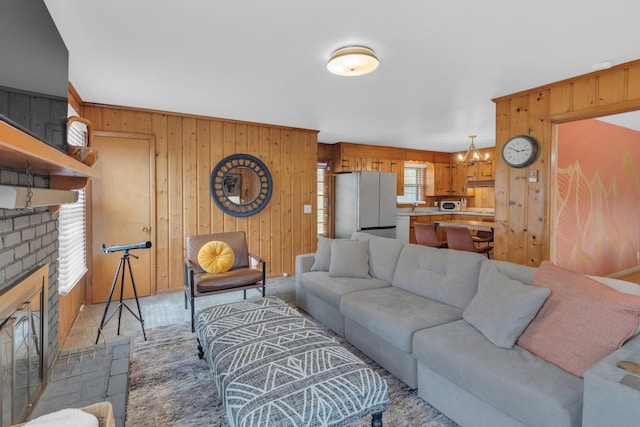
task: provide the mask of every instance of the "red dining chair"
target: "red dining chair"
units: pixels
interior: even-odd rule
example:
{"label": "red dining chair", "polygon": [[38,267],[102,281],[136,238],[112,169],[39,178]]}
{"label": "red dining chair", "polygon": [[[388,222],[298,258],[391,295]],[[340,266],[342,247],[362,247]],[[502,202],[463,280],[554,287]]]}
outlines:
{"label": "red dining chair", "polygon": [[477,247],[473,241],[470,231],[465,227],[446,226],[445,230],[447,238],[448,247],[451,249],[480,253],[485,253],[490,258],[489,250],[490,252],[493,248],[488,245]]}
{"label": "red dining chair", "polygon": [[438,248],[447,248],[447,241],[440,241],[438,237],[433,224],[423,223],[419,222],[415,222],[414,226],[416,241],[417,244],[427,246]]}
{"label": "red dining chair", "polygon": [[[475,243],[487,243],[489,246],[494,240],[494,236],[492,231],[478,230],[474,236],[472,233],[472,238]],[[495,220],[492,218],[484,218],[480,221],[487,222],[492,222]]]}

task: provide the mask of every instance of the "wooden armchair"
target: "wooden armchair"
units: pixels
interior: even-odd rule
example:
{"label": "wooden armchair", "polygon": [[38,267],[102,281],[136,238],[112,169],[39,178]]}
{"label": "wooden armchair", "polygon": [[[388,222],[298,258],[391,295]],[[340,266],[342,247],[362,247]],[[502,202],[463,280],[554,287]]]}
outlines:
{"label": "wooden armchair", "polygon": [[[210,295],[218,293],[243,290],[246,300],[246,289],[262,288],[262,296],[265,297],[266,262],[256,255],[249,253],[246,241],[246,234],[242,231],[189,236],[186,240],[186,254],[184,262],[184,277],[185,309],[191,306],[191,330],[195,332],[194,320],[195,314],[195,309],[194,305],[196,297]],[[230,245],[234,253],[234,262],[230,270],[220,273],[209,273],[203,270],[198,261],[198,253],[203,246],[212,241],[221,241]],[[250,258],[258,261],[258,269],[253,269],[250,263]]]}

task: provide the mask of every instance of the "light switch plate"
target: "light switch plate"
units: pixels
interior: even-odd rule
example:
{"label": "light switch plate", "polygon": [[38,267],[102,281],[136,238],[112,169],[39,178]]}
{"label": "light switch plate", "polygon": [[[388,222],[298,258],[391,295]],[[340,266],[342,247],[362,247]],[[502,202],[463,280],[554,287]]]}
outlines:
{"label": "light switch plate", "polygon": [[538,178],[538,171],[536,170],[529,170],[528,177],[528,182],[533,183],[537,182]]}
{"label": "light switch plate", "polygon": [[303,208],[303,212],[306,214],[308,214],[312,213],[312,205],[307,205],[306,203]]}

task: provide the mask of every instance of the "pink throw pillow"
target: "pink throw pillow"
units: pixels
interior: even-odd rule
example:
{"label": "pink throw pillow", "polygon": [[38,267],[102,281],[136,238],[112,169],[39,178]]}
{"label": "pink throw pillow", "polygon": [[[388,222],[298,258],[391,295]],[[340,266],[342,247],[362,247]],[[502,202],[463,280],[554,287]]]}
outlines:
{"label": "pink throw pillow", "polygon": [[545,260],[539,268],[532,281],[532,285],[551,289],[551,293],[537,314],[519,338],[517,344],[545,360],[581,378],[585,370],[617,349],[636,332],[640,319],[640,297],[619,292],[584,276],[557,266]]}

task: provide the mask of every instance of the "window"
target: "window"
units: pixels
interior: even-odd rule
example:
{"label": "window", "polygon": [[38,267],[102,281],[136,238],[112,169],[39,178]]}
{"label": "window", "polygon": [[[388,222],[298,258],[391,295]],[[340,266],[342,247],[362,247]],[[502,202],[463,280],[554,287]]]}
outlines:
{"label": "window", "polygon": [[427,164],[408,163],[404,163],[404,195],[397,197],[397,203],[410,203],[418,201],[424,201],[425,199],[427,182]]}
{"label": "window", "polygon": [[325,236],[328,234],[329,209],[328,202],[328,196],[329,174],[326,163],[318,163],[317,168],[317,234]]}
{"label": "window", "polygon": [[85,191],[83,189],[78,191],[78,202],[62,205],[59,214],[59,293],[66,296],[87,271],[86,264],[85,209]]}
{"label": "window", "polygon": [[[59,285],[58,290],[61,295],[67,295],[80,280],[87,271],[86,264],[86,231],[85,208],[85,191],[83,189],[78,191],[78,202],[62,205],[59,212]],[[84,132],[70,132],[67,143],[70,145],[85,145],[85,140],[86,126]],[[69,106],[69,117],[78,114]]]}

